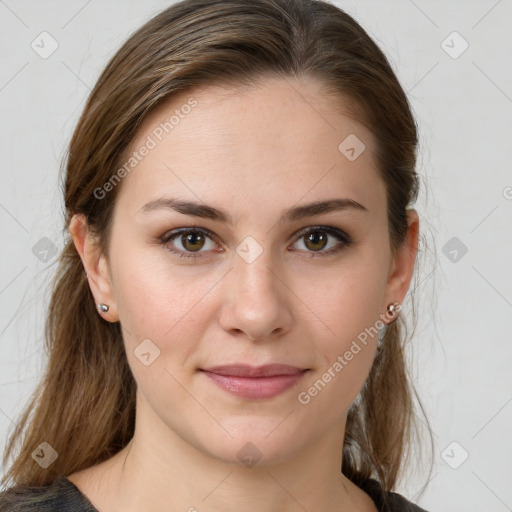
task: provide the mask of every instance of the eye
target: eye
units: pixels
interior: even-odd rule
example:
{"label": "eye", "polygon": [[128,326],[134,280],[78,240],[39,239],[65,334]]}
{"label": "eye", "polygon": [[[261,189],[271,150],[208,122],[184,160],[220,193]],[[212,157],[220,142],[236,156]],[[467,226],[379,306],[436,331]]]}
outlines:
{"label": "eye", "polygon": [[[316,226],[306,228],[294,236],[299,237],[298,242],[303,242],[307,255],[304,257],[311,258],[334,254],[339,252],[353,243],[351,237],[340,229],[329,226]],[[209,239],[211,243],[209,250],[217,248],[218,244],[214,242],[215,236],[212,232],[204,228],[183,228],[169,233],[160,238],[162,244],[166,245],[169,251],[181,258],[198,258],[202,249],[206,246],[208,250],[206,242]],[[339,243],[336,243],[327,250],[323,250],[328,244],[328,237],[336,239]]]}
{"label": "eye", "polygon": [[[350,246],[353,242],[350,236],[341,230],[330,226],[313,226],[305,229],[298,233],[299,238],[298,242],[302,242],[307,252],[305,257],[310,258],[321,257],[337,253]],[[328,244],[328,237],[334,238],[339,241],[333,245],[327,250],[323,250]]]}
{"label": "eye", "polygon": [[[200,251],[204,247],[206,238],[211,240],[214,236],[210,231],[203,228],[183,228],[165,235],[162,239],[162,241],[172,253],[175,253],[178,257],[195,258],[199,257],[195,253]],[[181,245],[182,249],[178,248],[170,242],[176,240],[180,246]],[[213,246],[209,249],[214,249],[218,246],[213,242]]]}

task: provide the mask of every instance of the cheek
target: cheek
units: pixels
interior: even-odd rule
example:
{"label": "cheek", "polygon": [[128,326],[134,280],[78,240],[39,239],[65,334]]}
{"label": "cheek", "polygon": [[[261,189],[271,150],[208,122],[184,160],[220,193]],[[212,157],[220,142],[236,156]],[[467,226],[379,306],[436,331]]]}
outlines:
{"label": "cheek", "polygon": [[323,281],[322,286],[316,289],[311,299],[312,307],[319,318],[323,321],[330,336],[329,351],[339,348],[339,343],[356,338],[367,329],[374,327],[382,312],[382,305],[386,288],[386,283],[384,266],[374,259],[366,258],[362,255],[357,264],[349,264],[332,273],[331,278]]}
{"label": "cheek", "polygon": [[324,308],[326,322],[330,328],[327,334],[317,338],[316,348],[317,354],[317,363],[311,376],[299,389],[297,395],[298,402],[308,408],[310,420],[320,417],[324,418],[326,425],[339,421],[344,416],[364,385],[374,361],[379,331],[378,314],[372,314],[378,307],[369,290],[365,293],[361,287],[358,294],[347,295],[343,294],[338,301],[333,301],[329,309]]}
{"label": "cheek", "polygon": [[347,407],[355,398],[366,380],[375,356],[381,323],[382,305],[385,290],[384,267],[375,258],[360,258],[358,264],[347,266],[347,270],[334,274],[327,284],[311,298],[312,307],[320,320],[322,335],[317,338],[317,347],[319,358],[319,363],[314,379],[309,380],[310,393],[302,387],[311,398],[320,394],[325,395],[320,401],[327,407],[329,403],[338,403]]}
{"label": "cheek", "polygon": [[166,336],[171,338],[174,330],[179,329],[183,331],[185,325],[189,325],[193,316],[194,305],[200,300],[208,283],[203,281],[200,287],[190,285],[190,268],[181,270],[172,262],[171,257],[163,247],[153,246],[135,239],[128,243],[129,237],[118,237],[112,244],[112,269],[116,303],[121,323],[128,333],[139,338],[153,338],[162,342]]}
{"label": "cheek", "polygon": [[121,325],[127,358],[135,378],[144,390],[154,387],[152,393],[175,396],[180,391],[169,372],[181,382],[186,382],[190,377],[190,358],[197,350],[205,336],[209,315],[212,310],[208,290],[213,289],[220,276],[211,272],[199,277],[192,275],[199,273],[193,266],[180,268],[169,260],[165,250],[155,247],[136,250],[118,245],[112,257],[117,307]]}

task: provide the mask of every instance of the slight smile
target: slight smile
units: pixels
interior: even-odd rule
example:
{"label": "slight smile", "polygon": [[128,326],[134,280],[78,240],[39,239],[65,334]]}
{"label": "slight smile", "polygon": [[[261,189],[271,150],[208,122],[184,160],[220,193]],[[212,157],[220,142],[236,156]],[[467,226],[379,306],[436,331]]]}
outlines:
{"label": "slight smile", "polygon": [[258,367],[242,364],[235,364],[231,365],[218,366],[199,370],[218,386],[226,391],[238,396],[249,399],[262,399],[274,397],[295,385],[309,369],[302,369],[294,366],[279,364],[271,364]]}

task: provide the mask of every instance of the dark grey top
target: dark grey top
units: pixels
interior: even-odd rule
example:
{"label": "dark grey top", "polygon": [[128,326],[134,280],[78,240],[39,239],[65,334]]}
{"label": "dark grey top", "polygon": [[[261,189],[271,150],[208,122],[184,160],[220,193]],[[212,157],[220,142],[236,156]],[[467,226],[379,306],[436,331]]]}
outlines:
{"label": "dark grey top", "polygon": [[[63,477],[57,480],[50,485],[39,487],[31,487],[17,486],[0,493],[0,512],[99,512],[79,489],[67,478]],[[409,501],[399,494],[390,491],[385,495],[379,482],[373,479],[368,479],[360,486],[373,500],[379,512],[428,512]]]}

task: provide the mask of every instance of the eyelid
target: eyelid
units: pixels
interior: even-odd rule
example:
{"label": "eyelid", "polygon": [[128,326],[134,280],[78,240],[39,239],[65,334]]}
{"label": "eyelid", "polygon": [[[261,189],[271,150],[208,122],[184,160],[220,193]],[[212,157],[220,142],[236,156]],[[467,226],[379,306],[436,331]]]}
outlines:
{"label": "eyelid", "polygon": [[339,228],[333,226],[323,225],[311,225],[313,226],[308,226],[299,230],[292,235],[294,239],[299,238],[311,232],[317,231],[324,231],[334,236],[338,236],[348,243],[352,241],[351,237],[343,230]]}
{"label": "eyelid", "polygon": [[214,240],[217,240],[217,236],[213,232],[206,228],[200,227],[194,225],[189,227],[179,228],[167,232],[161,237],[160,237],[162,241],[167,241],[178,236],[179,235],[184,233],[195,232],[200,232],[208,236]]}

